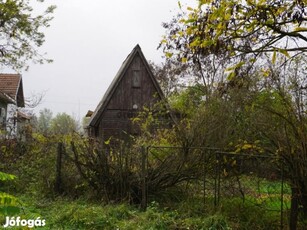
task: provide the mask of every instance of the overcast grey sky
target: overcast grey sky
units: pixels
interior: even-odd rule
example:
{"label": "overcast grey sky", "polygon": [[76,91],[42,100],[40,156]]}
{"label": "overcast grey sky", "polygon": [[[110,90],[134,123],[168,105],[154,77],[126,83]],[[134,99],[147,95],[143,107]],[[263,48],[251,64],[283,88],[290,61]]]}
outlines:
{"label": "overcast grey sky", "polygon": [[[51,26],[46,31],[46,42],[40,50],[48,53],[48,57],[54,59],[54,63],[42,65],[31,65],[29,72],[23,72],[24,93],[27,98],[32,93],[47,92],[40,106],[36,108],[35,113],[44,107],[52,110],[54,114],[61,112],[65,112],[78,118],[82,118],[88,110],[94,110],[99,102],[110,83],[128,54],[129,54],[136,44],[140,45],[146,58],[157,63],[162,63],[162,52],[156,49],[164,32],[161,23],[170,20],[178,11],[178,0],[157,0],[153,1],[141,0],[87,0],[46,0],[46,4],[53,4],[57,6]],[[181,0],[182,5],[188,4],[193,5],[197,1],[191,0]]]}

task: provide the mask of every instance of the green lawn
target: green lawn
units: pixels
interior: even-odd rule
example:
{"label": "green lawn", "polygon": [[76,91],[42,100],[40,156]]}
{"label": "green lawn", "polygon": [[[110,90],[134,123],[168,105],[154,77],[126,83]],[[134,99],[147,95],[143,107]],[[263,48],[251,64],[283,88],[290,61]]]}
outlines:
{"label": "green lawn", "polygon": [[[16,195],[22,203],[22,212],[14,217],[20,216],[23,219],[35,219],[39,217],[46,221],[46,226],[37,229],[132,229],[207,229],[214,230],[237,229],[280,229],[281,215],[280,211],[281,203],[280,195],[281,187],[280,182],[273,182],[261,179],[260,183],[251,177],[242,177],[241,182],[241,186],[245,193],[244,198],[238,193],[234,192],[237,187],[231,180],[228,184],[232,186],[233,191],[230,194],[228,185],[225,180],[221,186],[220,204],[215,207],[214,202],[213,191],[207,191],[206,201],[206,205],[204,206],[203,192],[201,183],[189,184],[189,186],[181,186],[186,189],[180,192],[175,188],[156,198],[152,196],[147,209],[144,213],[136,206],[125,204],[107,204],[101,201],[95,201],[84,198],[74,199],[70,199],[66,197],[47,198],[42,194],[33,193],[29,194],[27,193]],[[284,186],[284,210],[290,206],[290,192],[289,187],[286,183]],[[284,211],[283,220],[285,226],[288,222],[286,210]],[[0,217],[1,226],[5,221],[5,217]],[[23,229],[21,228],[9,228],[12,229]]]}

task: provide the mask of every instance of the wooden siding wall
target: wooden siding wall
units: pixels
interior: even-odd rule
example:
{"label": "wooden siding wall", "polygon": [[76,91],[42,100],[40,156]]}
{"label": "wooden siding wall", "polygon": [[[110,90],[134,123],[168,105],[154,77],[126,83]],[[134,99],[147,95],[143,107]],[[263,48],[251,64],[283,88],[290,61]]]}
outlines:
{"label": "wooden siding wall", "polygon": [[[103,114],[98,127],[100,129],[95,131],[97,136],[105,141],[111,136],[122,139],[124,139],[127,134],[134,134],[131,119],[133,117],[138,113],[132,106],[137,105],[138,109],[142,109],[143,105],[149,106],[160,100],[160,99],[146,67],[139,55],[136,55],[132,61],[131,65],[127,69],[124,75],[111,98]],[[133,79],[139,75],[139,79]],[[135,82],[135,80],[139,80],[141,82]]]}

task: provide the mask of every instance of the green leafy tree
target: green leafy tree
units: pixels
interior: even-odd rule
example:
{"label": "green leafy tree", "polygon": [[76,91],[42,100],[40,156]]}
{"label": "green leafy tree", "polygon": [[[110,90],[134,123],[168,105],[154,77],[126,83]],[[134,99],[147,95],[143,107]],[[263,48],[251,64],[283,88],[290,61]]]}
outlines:
{"label": "green leafy tree", "polygon": [[195,72],[199,71],[205,90],[206,101],[191,113],[193,115],[179,126],[181,140],[190,145],[201,144],[231,150],[237,150],[242,143],[252,147],[255,143],[260,146],[259,151],[263,150],[278,157],[285,163],[286,177],[291,186],[292,192],[290,222],[290,229],[296,229],[299,211],[303,209],[303,214],[307,216],[307,179],[306,122],[306,74],[304,53],[307,49],[306,42],[306,25],[305,1],[249,1],[200,0],[196,8],[189,7],[176,17],[169,23],[163,24],[167,31],[161,45],[166,55],[169,59],[189,65]]}
{"label": "green leafy tree", "polygon": [[[41,14],[35,14],[29,0],[8,0],[4,1],[0,1],[0,65],[4,66],[8,66],[16,70],[26,67],[29,60],[32,60],[38,63],[51,62],[51,60],[47,59],[38,52],[38,47],[42,46],[45,40],[42,28],[49,27],[49,23],[52,19],[51,15],[56,7],[54,6],[50,6]],[[5,215],[10,214],[14,214],[18,208],[16,207],[17,199],[11,195],[0,192],[0,213]],[[0,173],[0,181],[13,180],[15,176],[1,172]],[[37,0],[37,2],[42,2],[45,0]]]}
{"label": "green leafy tree", "polygon": [[[42,46],[45,40],[45,36],[41,29],[49,26],[52,19],[52,14],[56,6],[49,6],[43,13],[39,14],[34,13],[33,6],[33,0],[31,4],[29,0],[8,0],[6,1],[1,1],[0,5],[0,63],[4,66],[9,66],[15,69],[20,69],[27,66],[28,61],[32,60],[37,63],[49,62],[52,60],[47,59],[38,52],[38,47]],[[45,0],[37,0],[37,2],[42,2]]]}
{"label": "green leafy tree", "polygon": [[297,57],[282,70],[278,65],[277,67],[271,66],[269,76],[264,80],[265,87],[255,96],[250,108],[250,126],[257,137],[262,140],[263,148],[282,159],[285,165],[285,176],[290,184],[292,192],[290,220],[290,229],[296,229],[299,214],[299,210],[301,210],[305,219],[307,215],[307,157],[306,136],[307,132],[306,99],[307,94],[306,87],[307,86],[306,77],[307,70],[304,66],[306,65],[306,57]]}
{"label": "green leafy tree", "polygon": [[[184,62],[188,60],[197,58],[199,55],[222,54],[226,57],[235,59],[237,63],[241,63],[237,57],[249,55],[249,61],[254,62],[262,54],[270,53],[274,61],[278,52],[290,58],[293,51],[293,55],[307,51],[306,22],[306,1],[293,1],[283,0],[277,1],[249,0],[245,1],[241,0],[198,0],[198,6],[194,8],[189,7],[181,13],[175,21],[176,27],[172,34],[169,34],[161,41],[167,57],[175,55]],[[188,50],[190,55],[184,52]]]}
{"label": "green leafy tree", "polygon": [[50,127],[52,133],[58,135],[56,134],[63,135],[70,134],[79,130],[79,126],[78,122],[69,115],[65,113],[58,113],[51,121]]}
{"label": "green leafy tree", "polygon": [[39,116],[37,120],[37,131],[45,135],[49,134],[50,133],[50,129],[52,117],[52,111],[49,109],[45,108],[39,112]]}

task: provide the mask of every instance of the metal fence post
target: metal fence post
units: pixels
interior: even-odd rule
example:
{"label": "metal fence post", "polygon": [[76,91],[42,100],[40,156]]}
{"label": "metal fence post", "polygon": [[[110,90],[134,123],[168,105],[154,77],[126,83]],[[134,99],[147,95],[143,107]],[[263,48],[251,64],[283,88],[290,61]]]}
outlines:
{"label": "metal fence post", "polygon": [[206,210],[206,151],[203,151],[202,149],[202,154],[204,154],[203,157],[204,155],[203,162],[203,196],[204,210]]}
{"label": "metal fence post", "polygon": [[142,189],[141,209],[143,211],[145,211],[147,207],[147,199],[146,182],[146,165],[147,155],[148,148],[145,148],[143,145],[141,148],[141,176],[141,191]]}
{"label": "metal fence post", "polygon": [[215,169],[214,184],[214,205],[216,209],[217,203],[217,186],[218,172],[219,174],[218,169],[219,171],[218,166],[218,154],[219,153],[215,152]]}

